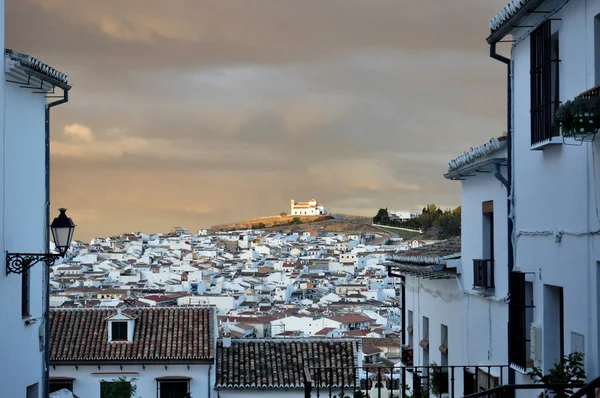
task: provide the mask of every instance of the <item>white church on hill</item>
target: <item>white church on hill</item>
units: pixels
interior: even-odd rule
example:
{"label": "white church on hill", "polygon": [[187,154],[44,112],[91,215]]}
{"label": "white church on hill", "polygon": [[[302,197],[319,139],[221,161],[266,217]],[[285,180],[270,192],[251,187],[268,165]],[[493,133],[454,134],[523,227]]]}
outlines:
{"label": "white church on hill", "polygon": [[290,215],[306,216],[311,215],[321,215],[328,214],[327,209],[323,205],[319,203],[313,198],[307,202],[296,202],[292,198],[291,203],[291,208]]}

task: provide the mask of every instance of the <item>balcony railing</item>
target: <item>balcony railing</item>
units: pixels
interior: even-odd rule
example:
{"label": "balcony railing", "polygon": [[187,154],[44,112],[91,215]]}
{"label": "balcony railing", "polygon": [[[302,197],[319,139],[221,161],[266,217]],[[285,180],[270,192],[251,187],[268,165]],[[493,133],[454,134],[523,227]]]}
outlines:
{"label": "balcony railing", "polygon": [[324,368],[320,367],[308,367],[304,369],[304,376],[305,398],[318,397],[367,397],[372,398],[389,397],[404,398],[408,397],[421,398],[427,398],[432,394],[444,394],[450,398],[457,398],[484,390],[491,390],[503,385],[508,381],[509,365],[461,366],[436,366],[390,367],[374,365],[373,366]]}
{"label": "balcony railing", "polygon": [[474,276],[473,285],[474,289],[494,289],[494,260],[490,259],[473,259],[473,278]]}

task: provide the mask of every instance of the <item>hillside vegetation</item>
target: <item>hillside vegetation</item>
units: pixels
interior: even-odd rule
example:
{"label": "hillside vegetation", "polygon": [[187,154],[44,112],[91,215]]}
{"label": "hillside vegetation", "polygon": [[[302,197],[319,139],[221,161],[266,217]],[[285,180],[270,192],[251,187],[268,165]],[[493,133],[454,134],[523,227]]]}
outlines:
{"label": "hillside vegetation", "polygon": [[415,218],[403,222],[390,218],[387,208],[379,210],[375,217],[371,220],[376,224],[420,230],[425,234],[431,236],[435,236],[440,239],[444,239],[461,235],[461,207],[451,209],[443,210],[439,208],[434,204],[429,204],[423,208],[422,213]]}

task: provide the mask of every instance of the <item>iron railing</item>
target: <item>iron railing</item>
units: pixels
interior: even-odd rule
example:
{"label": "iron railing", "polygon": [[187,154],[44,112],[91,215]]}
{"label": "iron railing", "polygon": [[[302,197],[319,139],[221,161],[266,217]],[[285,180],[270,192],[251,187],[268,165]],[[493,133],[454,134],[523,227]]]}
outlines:
{"label": "iron railing", "polygon": [[508,365],[460,366],[434,366],[390,367],[373,365],[375,366],[351,367],[305,367],[304,375],[305,398],[315,397],[319,398],[355,397],[358,392],[362,392],[362,397],[377,398],[386,397],[394,397],[405,398],[411,396],[415,398],[424,398],[429,397],[430,393],[445,394],[450,398],[457,398],[468,393],[475,393],[483,389],[490,390],[503,385],[508,381]]}
{"label": "iron railing", "polygon": [[[550,390],[554,392],[554,397],[559,398],[564,398],[568,397],[573,398],[577,395],[571,395],[566,393],[567,390],[571,390],[575,388],[581,388],[584,384],[574,384],[528,384],[506,385],[501,386],[488,390],[482,391],[464,396],[463,398],[477,398],[481,397],[492,398],[501,398],[513,395],[516,391],[523,390]],[[579,395],[579,397],[589,397],[589,395]],[[595,398],[595,395],[591,396]]]}
{"label": "iron railing", "polygon": [[[486,397],[495,398],[504,397],[519,390],[549,390],[555,392],[554,396],[560,398],[564,397],[575,398],[596,398],[598,393],[600,390],[600,376],[587,384],[531,384],[509,385],[504,385],[490,390],[478,392],[473,394],[467,395],[463,398],[473,398]],[[575,389],[579,389],[573,393],[566,394],[567,390],[573,390]]]}

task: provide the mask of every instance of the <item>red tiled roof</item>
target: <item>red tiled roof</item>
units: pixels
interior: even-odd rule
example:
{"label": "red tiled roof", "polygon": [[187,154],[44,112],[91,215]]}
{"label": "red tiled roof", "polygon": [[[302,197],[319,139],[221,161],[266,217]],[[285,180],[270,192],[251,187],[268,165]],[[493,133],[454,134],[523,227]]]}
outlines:
{"label": "red tiled roof", "polygon": [[315,333],[315,336],[321,336],[321,335],[325,336],[329,333],[335,330],[335,328],[331,327],[326,327]]}
{"label": "red tiled roof", "polygon": [[328,318],[330,319],[339,322],[343,324],[357,323],[361,323],[374,321],[374,320],[366,316],[359,314],[345,314],[347,315],[335,316]]}
{"label": "red tiled roof", "polygon": [[[359,340],[349,339],[287,339],[281,340],[259,339],[242,340],[232,340],[230,347],[224,347],[221,341],[217,342],[215,387],[219,389],[238,388],[301,388],[304,384],[303,370],[305,366],[325,368],[338,368],[338,372],[333,372],[323,369],[320,379],[325,387],[331,383],[332,387],[354,387],[357,383],[354,372],[352,368],[358,365],[358,358]],[[317,380],[315,370],[311,370],[313,380]]]}
{"label": "red tiled roof", "polygon": [[192,307],[183,308],[130,308],[122,311],[125,315],[136,316],[133,342],[108,342],[108,318],[118,313],[111,309],[58,309],[50,311],[50,361],[55,363],[62,362],[111,361],[144,361],[179,360],[183,361],[196,360],[205,360],[214,358],[214,310],[210,308]]}

